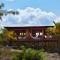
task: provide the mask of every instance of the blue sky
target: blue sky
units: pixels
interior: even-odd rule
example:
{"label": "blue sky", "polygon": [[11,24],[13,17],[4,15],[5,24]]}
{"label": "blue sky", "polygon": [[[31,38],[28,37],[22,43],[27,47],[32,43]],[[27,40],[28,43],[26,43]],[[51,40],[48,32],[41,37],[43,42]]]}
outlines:
{"label": "blue sky", "polygon": [[[28,9],[27,11],[29,10],[29,8],[26,7],[30,7],[30,10],[34,10],[35,11],[38,8],[38,9],[41,9],[41,12],[40,13],[42,12],[41,16],[43,14],[43,18],[42,19],[43,21],[41,21],[41,23],[39,23],[40,24],[48,25],[50,21],[51,22],[50,19],[52,20],[53,19],[57,21],[58,18],[58,21],[60,21],[60,0],[0,0],[0,2],[3,2],[5,4],[5,9],[9,10],[9,9],[14,9],[17,10],[17,9],[23,10],[26,12],[25,10]],[[25,21],[26,22],[27,19],[29,19],[30,17],[26,19],[23,22]],[[49,14],[51,13],[52,15],[47,16]],[[13,23],[14,19],[13,20],[11,19],[12,20],[11,23]],[[37,25],[39,21],[37,23],[35,23]],[[50,17],[50,19],[48,18],[47,17]],[[25,15],[23,17],[25,18]],[[33,20],[33,22],[36,22]],[[31,24],[34,24],[34,23],[31,23]],[[50,23],[50,26],[52,23]],[[36,12],[34,12],[35,14]],[[46,18],[44,16],[46,16]],[[37,13],[39,14],[38,12]],[[30,22],[28,23],[29,24]],[[22,24],[23,25],[24,23]],[[46,14],[44,15],[44,14]],[[19,15],[19,16],[21,16]],[[16,21],[15,22],[16,23]],[[46,21],[48,21],[46,22]],[[17,23],[17,24],[19,24]],[[35,9],[35,10],[34,9]],[[21,11],[20,11],[21,12]],[[34,15],[34,14],[33,14]],[[55,16],[56,15],[56,16]],[[52,16],[52,17],[51,17]],[[54,17],[53,16],[54,16]],[[37,17],[36,17],[37,18]],[[52,17],[53,17],[53,18]],[[23,19],[22,20],[23,20]]]}
{"label": "blue sky", "polygon": [[40,8],[43,10],[50,11],[54,12],[55,14],[60,15],[60,6],[59,8],[60,4],[60,0],[0,0],[0,2],[4,2],[5,4],[5,8],[10,9],[10,8],[13,9],[21,8],[19,9],[23,8],[22,9],[27,7]]}

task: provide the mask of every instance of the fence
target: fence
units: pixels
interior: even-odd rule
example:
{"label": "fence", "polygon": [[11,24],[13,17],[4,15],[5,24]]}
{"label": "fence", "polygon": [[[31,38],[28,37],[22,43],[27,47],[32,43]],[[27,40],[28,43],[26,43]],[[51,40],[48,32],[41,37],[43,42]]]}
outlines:
{"label": "fence", "polygon": [[[36,49],[45,48],[43,49],[50,51],[48,50],[52,51],[56,50],[55,51],[59,50],[60,49],[60,35],[56,36],[58,35],[54,35],[54,36],[51,37],[53,38],[47,38],[35,39],[31,38],[27,39],[29,38],[18,40],[16,40],[14,44],[14,41],[13,44],[10,40],[10,46],[12,44],[13,45],[22,46],[23,45],[27,47],[30,47]],[[59,48],[59,49],[58,49],[58,48]]]}

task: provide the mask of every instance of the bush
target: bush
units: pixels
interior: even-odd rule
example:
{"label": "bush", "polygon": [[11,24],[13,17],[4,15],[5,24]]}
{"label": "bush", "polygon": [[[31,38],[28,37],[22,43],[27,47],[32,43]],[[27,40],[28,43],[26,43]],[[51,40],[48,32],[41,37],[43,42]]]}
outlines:
{"label": "bush", "polygon": [[3,45],[4,44],[3,35],[4,34],[0,34],[0,45]]}
{"label": "bush", "polygon": [[21,52],[13,51],[13,52],[8,48],[1,48],[0,51],[0,58],[1,56],[3,60],[4,57],[4,60],[8,59],[9,60],[47,60],[43,49],[39,50],[35,50],[30,48],[26,49],[23,45],[22,48],[21,46],[22,50]]}
{"label": "bush", "polygon": [[19,60],[47,60],[45,54],[44,55],[44,50],[43,49],[39,50],[35,50],[30,48],[26,49],[24,48],[20,54],[19,56]]}

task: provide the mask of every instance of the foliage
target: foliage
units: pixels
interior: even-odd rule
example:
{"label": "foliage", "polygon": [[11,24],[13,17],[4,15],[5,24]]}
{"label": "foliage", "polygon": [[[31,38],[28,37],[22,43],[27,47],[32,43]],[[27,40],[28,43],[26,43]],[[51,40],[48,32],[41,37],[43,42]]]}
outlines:
{"label": "foliage", "polygon": [[0,51],[0,57],[4,58],[4,59],[8,58],[8,60],[47,60],[46,55],[44,53],[43,49],[39,50],[35,50],[30,48],[28,49],[27,49],[23,47],[21,48],[23,48],[21,52],[13,51],[12,51],[8,48],[1,48]]}
{"label": "foliage", "polygon": [[3,44],[4,40],[3,31],[3,29],[0,29],[0,45]]}
{"label": "foliage", "polygon": [[[0,10],[4,7],[4,3],[1,3],[0,6]],[[2,19],[3,14],[4,13],[0,12],[0,19]]]}
{"label": "foliage", "polygon": [[6,31],[8,31],[4,28],[1,28],[0,31],[0,45],[5,45],[5,42],[7,38],[6,35]]}
{"label": "foliage", "polygon": [[55,34],[56,32],[56,27],[54,26],[55,27],[50,27],[46,29],[46,33],[47,33],[51,35]]}
{"label": "foliage", "polygon": [[18,11],[10,10],[12,11],[8,11],[9,15],[10,13],[14,15],[18,15],[20,13]]}
{"label": "foliage", "polygon": [[6,34],[7,38],[11,40],[15,40],[15,36],[14,31],[6,31]]}
{"label": "foliage", "polygon": [[51,27],[47,28],[46,32],[49,34],[60,34],[60,22],[57,23],[56,22],[54,27]]}
{"label": "foliage", "polygon": [[60,22],[59,22],[55,24],[56,28],[56,33],[60,33]]}
{"label": "foliage", "polygon": [[19,56],[19,60],[46,60],[47,59],[44,53],[43,49],[39,50],[35,50],[30,48],[27,49],[23,48],[23,49]]}
{"label": "foliage", "polygon": [[[18,11],[14,11],[14,10],[3,12],[4,11],[6,11],[2,9],[4,7],[4,3],[1,3],[0,6],[0,11],[1,9],[0,13],[0,18],[2,21],[2,16],[5,15],[9,14],[18,15],[20,13]],[[2,12],[1,12],[1,11],[2,11]]]}
{"label": "foliage", "polygon": [[[16,41],[15,35],[13,31],[9,31],[4,28],[5,29],[1,29],[0,32],[0,45],[6,45],[7,45],[10,41],[13,45],[17,45],[16,44],[15,40]],[[6,44],[6,43],[7,43],[7,44]]]}
{"label": "foliage", "polygon": [[0,34],[0,45],[3,44],[3,36],[4,35]]}
{"label": "foliage", "polygon": [[3,6],[4,8],[4,3],[2,3],[0,4],[0,8],[1,10]]}

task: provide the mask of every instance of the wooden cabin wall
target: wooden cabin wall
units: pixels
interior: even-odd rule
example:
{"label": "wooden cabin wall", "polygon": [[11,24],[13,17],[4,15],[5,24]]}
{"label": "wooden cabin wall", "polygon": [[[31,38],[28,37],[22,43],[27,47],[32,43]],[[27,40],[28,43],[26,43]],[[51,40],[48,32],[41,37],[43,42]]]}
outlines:
{"label": "wooden cabin wall", "polygon": [[[40,32],[40,31],[44,33],[44,36],[46,34],[45,30],[47,29],[45,28],[31,28],[21,29],[17,29],[13,28],[15,29],[8,29],[8,31],[13,31],[17,34],[16,38],[17,36],[17,41],[16,41],[18,46],[18,44],[20,44],[24,45],[22,44],[26,45],[25,44],[28,46],[31,46],[31,48],[33,44],[35,46],[32,48],[36,48],[34,47],[39,48],[41,47],[44,48],[48,50],[50,48],[57,49],[58,47],[58,40],[60,39],[56,39],[56,35],[55,37],[51,39],[47,39],[35,40],[30,37],[30,33],[32,36],[32,32],[37,31],[35,32]],[[22,39],[20,40],[19,41],[18,37],[20,33],[20,32],[24,32],[25,30],[26,34],[26,38],[27,36],[26,40],[23,41]]]}

